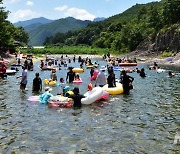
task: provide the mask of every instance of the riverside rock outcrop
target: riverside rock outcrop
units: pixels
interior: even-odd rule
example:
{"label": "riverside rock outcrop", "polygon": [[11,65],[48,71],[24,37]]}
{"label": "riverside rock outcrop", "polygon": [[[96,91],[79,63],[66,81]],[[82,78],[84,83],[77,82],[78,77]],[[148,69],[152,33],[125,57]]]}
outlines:
{"label": "riverside rock outcrop", "polygon": [[180,48],[180,24],[176,24],[169,28],[168,29],[167,31],[158,33],[156,37],[154,47],[153,47],[155,51],[161,51],[168,50],[175,51],[179,52]]}
{"label": "riverside rock outcrop", "polygon": [[148,51],[149,53],[154,52],[159,52],[167,50],[168,51],[174,51],[179,52],[180,50],[180,24],[175,24],[162,32],[161,30],[156,36],[155,41],[156,42],[150,42],[152,41],[145,40],[139,44],[136,50],[139,51]]}

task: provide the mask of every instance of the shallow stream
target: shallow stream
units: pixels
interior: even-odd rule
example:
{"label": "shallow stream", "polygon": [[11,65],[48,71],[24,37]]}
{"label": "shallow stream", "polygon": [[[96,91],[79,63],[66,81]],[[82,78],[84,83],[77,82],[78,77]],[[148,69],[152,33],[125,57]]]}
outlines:
{"label": "shallow stream", "polygon": [[[50,108],[46,105],[28,102],[27,98],[32,95],[32,81],[37,71],[43,80],[50,77],[50,71],[40,71],[39,67],[39,62],[36,62],[34,72],[28,71],[28,78],[27,91],[22,93],[19,89],[19,85],[16,76],[21,75],[21,70],[14,76],[9,76],[4,80],[0,79],[0,153],[9,153],[13,152],[18,153],[78,153],[101,153],[105,154],[114,153],[178,153],[180,148],[179,145],[173,144],[175,135],[180,131],[180,68],[162,67],[165,71],[160,73],[148,70],[147,64],[138,64],[139,69],[144,67],[147,77],[143,79],[136,73],[128,74],[135,78],[133,85],[134,88],[129,95],[120,95],[110,96],[108,104],[95,103],[91,105],[85,106],[78,110],[63,108]],[[83,85],[79,85],[81,95],[86,92],[87,85],[90,81],[89,76],[90,76],[89,69],[85,69],[85,73],[79,74],[83,81]],[[64,66],[61,70],[57,72],[58,79],[66,76],[67,71]],[[176,73],[176,77],[172,78],[168,78],[168,69]],[[52,94],[56,95],[60,91],[60,87],[53,87]],[[94,59],[91,61],[96,61],[101,65],[107,65],[106,62],[99,59]],[[79,67],[79,63],[70,63],[70,66]],[[121,72],[115,72],[118,79]],[[72,89],[76,85],[70,85]]]}

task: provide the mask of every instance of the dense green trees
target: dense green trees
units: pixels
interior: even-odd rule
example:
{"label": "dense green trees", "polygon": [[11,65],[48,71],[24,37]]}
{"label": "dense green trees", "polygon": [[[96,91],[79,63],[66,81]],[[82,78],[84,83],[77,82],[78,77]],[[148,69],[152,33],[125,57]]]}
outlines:
{"label": "dense green trees", "polygon": [[145,39],[147,40],[154,41],[155,37],[159,30],[165,26],[173,24],[179,22],[180,18],[180,0],[163,0],[160,2],[154,2],[146,4],[137,4],[131,8],[121,14],[111,17],[101,22],[93,23],[82,29],[78,31],[71,32],[69,36],[66,32],[66,34],[58,34],[53,37],[47,38],[45,44],[57,44],[57,43],[65,45],[79,45],[83,44],[102,48],[106,48],[117,51],[122,52],[129,52],[135,50],[139,43]]}
{"label": "dense green trees", "polygon": [[164,24],[168,24],[168,25],[176,23],[180,21],[180,0],[162,0],[163,3],[162,8],[162,15]]}
{"label": "dense green trees", "polygon": [[[1,26],[0,35],[0,48],[1,50],[5,50],[10,48],[14,48],[15,46],[15,41],[21,44],[27,44],[28,40],[28,34],[24,32],[24,29],[22,27],[16,28],[12,23],[7,20],[9,11],[5,11],[5,8],[1,6],[0,7],[0,28]],[[4,4],[3,3],[3,2],[4,1],[0,0],[0,5]]]}

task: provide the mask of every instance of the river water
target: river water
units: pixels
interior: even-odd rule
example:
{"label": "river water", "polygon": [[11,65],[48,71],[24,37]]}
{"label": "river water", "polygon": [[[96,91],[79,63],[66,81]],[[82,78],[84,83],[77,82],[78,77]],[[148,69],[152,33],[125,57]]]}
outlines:
{"label": "river water", "polygon": [[[27,91],[22,93],[19,89],[19,85],[16,76],[21,74],[21,70],[14,76],[9,76],[4,80],[0,79],[0,153],[71,153],[84,153],[88,154],[93,153],[104,153],[102,154],[116,153],[178,153],[180,148],[178,144],[173,144],[175,136],[180,130],[180,79],[179,68],[164,67],[165,71],[160,73],[148,70],[147,64],[138,64],[139,69],[144,67],[147,77],[143,79],[136,73],[129,74],[135,78],[133,85],[134,88],[129,95],[120,95],[110,96],[107,104],[95,103],[91,105],[85,106],[78,110],[63,108],[50,108],[46,105],[29,102],[27,100],[28,97],[33,95],[31,89],[32,85],[32,81],[35,75],[35,72],[39,72],[42,80],[50,77],[50,71],[40,71],[39,67],[39,62],[36,62],[34,72],[28,72],[28,78]],[[79,74],[83,81],[83,85],[79,85],[80,93],[86,93],[87,85],[90,81],[89,76],[89,70],[85,69],[85,73]],[[65,77],[67,72],[66,68],[62,67],[57,73],[58,78]],[[172,70],[177,73],[175,78],[168,78],[168,70]],[[56,95],[60,91],[60,87],[53,87],[52,94]],[[91,61],[96,61],[102,65],[107,63],[99,59],[94,59]],[[78,62],[69,64],[78,68]],[[118,79],[120,75],[120,72],[115,72]],[[72,89],[75,85],[70,85]]]}

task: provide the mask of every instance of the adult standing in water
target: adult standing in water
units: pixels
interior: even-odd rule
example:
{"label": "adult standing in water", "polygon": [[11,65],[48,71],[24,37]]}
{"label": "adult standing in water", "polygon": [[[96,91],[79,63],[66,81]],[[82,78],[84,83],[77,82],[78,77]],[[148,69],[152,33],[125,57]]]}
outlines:
{"label": "adult standing in water", "polygon": [[34,80],[33,78],[33,82],[32,91],[35,92],[40,92],[42,89],[42,81],[40,77],[39,78],[39,73],[36,73],[35,76]]}
{"label": "adult standing in water", "polygon": [[74,81],[75,75],[75,74],[72,69],[74,68],[70,67],[69,68],[69,72],[67,72],[66,81],[67,81],[69,77],[69,83],[72,83]]}
{"label": "adult standing in water", "polygon": [[45,61],[41,60],[40,66],[41,70],[44,66],[44,62]]}
{"label": "adult standing in water", "polygon": [[107,79],[108,87],[109,88],[116,87],[115,75],[113,71],[113,69],[109,69],[108,74],[109,72],[109,75]]}
{"label": "adult standing in water", "polygon": [[133,88],[132,83],[134,80],[134,78],[126,74],[125,69],[124,71],[123,69],[122,74],[120,78],[120,82],[122,83],[123,89],[125,94],[128,94],[131,88],[132,90]]}
{"label": "adult standing in water", "polygon": [[20,78],[21,76],[20,88],[23,92],[24,91],[26,87],[28,81],[27,80],[27,68],[23,66],[22,65],[23,72],[22,70],[22,75],[15,78]]}
{"label": "adult standing in water", "polygon": [[74,54],[73,61],[75,62],[76,59]]}
{"label": "adult standing in water", "polygon": [[103,87],[106,83],[107,79],[106,81],[106,76],[105,72],[106,68],[105,66],[102,66],[100,70],[101,72],[100,71],[97,77],[95,87],[97,83],[100,87]]}

